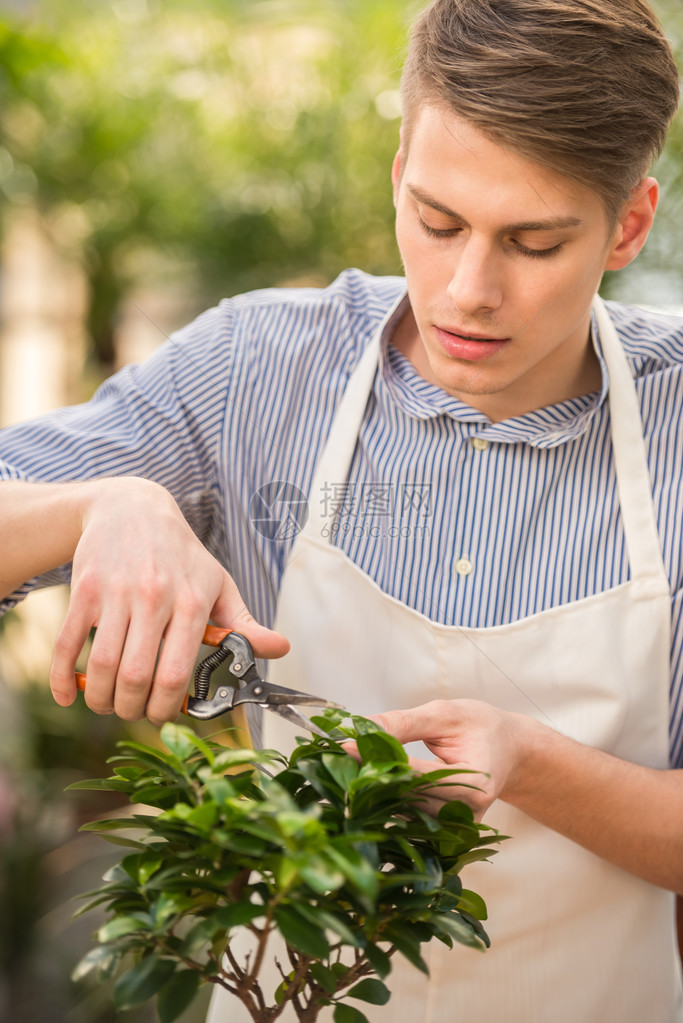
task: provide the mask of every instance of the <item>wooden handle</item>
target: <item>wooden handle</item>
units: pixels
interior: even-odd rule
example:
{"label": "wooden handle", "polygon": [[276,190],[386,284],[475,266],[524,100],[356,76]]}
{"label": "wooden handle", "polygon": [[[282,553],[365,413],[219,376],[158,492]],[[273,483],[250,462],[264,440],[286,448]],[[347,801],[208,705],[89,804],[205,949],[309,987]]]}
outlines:
{"label": "wooden handle", "polygon": [[207,645],[215,646],[219,646],[222,641],[234,630],[211,625],[207,625],[204,633],[202,642]]}

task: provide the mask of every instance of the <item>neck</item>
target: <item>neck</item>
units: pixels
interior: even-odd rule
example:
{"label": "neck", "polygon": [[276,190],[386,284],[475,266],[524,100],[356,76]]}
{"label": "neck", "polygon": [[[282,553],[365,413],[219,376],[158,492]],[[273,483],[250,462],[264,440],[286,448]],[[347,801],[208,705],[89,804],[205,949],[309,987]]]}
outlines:
{"label": "neck", "polygon": [[435,376],[410,307],[395,328],[391,341],[411,363],[418,374],[429,382],[441,388],[471,407],[483,413],[491,422],[496,423],[600,390],[602,379],[600,364],[591,340],[590,324],[586,325],[585,342],[578,352],[573,347],[562,353],[554,352],[551,359],[541,360],[533,369],[532,374],[513,381],[510,385],[491,393],[473,393],[449,389]]}

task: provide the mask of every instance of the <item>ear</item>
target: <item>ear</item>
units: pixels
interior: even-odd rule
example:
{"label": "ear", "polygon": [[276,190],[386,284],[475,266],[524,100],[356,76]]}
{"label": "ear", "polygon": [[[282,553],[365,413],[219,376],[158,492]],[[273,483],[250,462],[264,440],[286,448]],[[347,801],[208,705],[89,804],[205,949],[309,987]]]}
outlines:
{"label": "ear", "polygon": [[400,146],[393,160],[391,176],[393,191],[393,196],[394,206],[398,205],[397,204],[398,193],[402,169],[402,152]]}
{"label": "ear", "polygon": [[653,177],[647,177],[634,190],[620,216],[605,266],[605,270],[619,270],[634,260],[644,245],[652,225],[659,198],[659,184]]}

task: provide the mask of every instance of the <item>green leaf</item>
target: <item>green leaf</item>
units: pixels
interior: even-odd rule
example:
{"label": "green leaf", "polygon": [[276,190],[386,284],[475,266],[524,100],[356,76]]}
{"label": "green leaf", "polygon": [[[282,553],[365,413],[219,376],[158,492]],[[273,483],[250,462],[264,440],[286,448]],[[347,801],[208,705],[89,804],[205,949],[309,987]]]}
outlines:
{"label": "green leaf", "polygon": [[389,990],[381,980],[374,978],[367,978],[362,980],[345,993],[345,997],[352,997],[376,1005],[384,1005],[389,1001],[391,994]]}
{"label": "green leaf", "polygon": [[139,872],[141,860],[143,860],[146,854],[137,854],[135,855],[129,855],[123,858],[121,865],[132,881],[136,884],[139,882]]}
{"label": "green leaf", "polygon": [[338,915],[322,908],[317,905],[313,906],[299,903],[297,907],[298,912],[313,924],[332,931],[342,938],[344,944],[359,948],[363,946],[363,942],[353,932],[345,921]]}
{"label": "green leaf", "polygon": [[325,894],[336,890],[344,883],[345,877],[340,870],[326,863],[322,856],[301,856],[297,863],[298,872],[303,880],[318,894]]}
{"label": "green leaf", "polygon": [[358,948],[362,947],[363,943],[359,938],[339,916],[316,907],[315,913],[318,921],[321,925],[339,936],[345,944]]}
{"label": "green leaf", "polygon": [[323,764],[331,776],[344,792],[347,792],[350,784],[357,776],[360,769],[359,765],[349,754],[324,754],[321,759]]}
{"label": "green leaf", "polygon": [[445,882],[444,886],[446,890],[455,895],[459,896],[463,891],[462,881],[457,873],[453,874],[450,874]]}
{"label": "green leaf", "polygon": [[128,781],[134,781],[138,779],[142,773],[142,769],[138,767],[116,767],[114,770],[114,774]]}
{"label": "green leaf", "polygon": [[310,968],[310,972],[317,984],[329,994],[335,994],[337,987],[337,979],[333,971],[319,962],[313,962]]}
{"label": "green leaf", "polygon": [[174,971],[174,964],[169,960],[162,960],[156,955],[152,955],[142,960],[120,977],[114,988],[113,995],[113,1005],[118,1012],[134,1008],[142,1004],[157,993],[167,982]]}
{"label": "green leaf", "polygon": [[424,879],[417,882],[415,886],[415,891],[420,893],[431,892],[441,887],[443,883],[443,871],[441,865],[436,857],[430,855],[425,858]]}
{"label": "green leaf", "polygon": [[[103,880],[108,883],[113,883],[117,884],[130,882],[130,878],[127,872],[123,870],[122,866],[120,864],[116,864],[103,874]],[[88,894],[95,894],[92,892]]]}
{"label": "green leaf", "polygon": [[218,925],[223,929],[227,931],[236,926],[242,926],[250,923],[254,920],[265,915],[265,908],[261,905],[254,904],[247,902],[241,902],[228,906],[224,907],[213,913],[210,918],[213,923]]}
{"label": "green leaf", "polygon": [[449,935],[461,944],[477,949],[481,949],[483,940],[481,935],[477,934],[472,924],[457,913],[450,914],[440,914],[434,918],[434,927],[443,932]]}
{"label": "green leaf", "polygon": [[81,959],[72,972],[71,978],[74,983],[79,982],[96,970],[98,980],[104,980],[111,976],[116,967],[119,957],[115,950],[104,945],[100,945],[88,952],[86,956]]}
{"label": "green leaf", "polygon": [[212,839],[224,848],[244,856],[250,857],[254,866],[258,865],[266,850],[266,844],[249,834],[245,834],[233,831],[221,830],[213,834]]}
{"label": "green leaf", "polygon": [[138,879],[140,884],[145,885],[149,880],[160,868],[164,862],[163,858],[153,853],[141,856],[138,868]]}
{"label": "green leaf", "polygon": [[[98,898],[94,899],[83,906],[72,915],[71,920],[72,922],[98,906],[110,900],[112,897],[111,892],[98,895]],[[77,898],[86,898],[85,894]]]}
{"label": "green leaf", "polygon": [[378,723],[362,716],[356,715],[352,715],[352,722],[357,736],[372,734],[388,734]]}
{"label": "green leaf", "polygon": [[438,818],[440,822],[450,822],[454,821],[460,823],[474,824],[474,817],[472,809],[463,802],[456,800],[452,800],[446,803],[439,809]]}
{"label": "green leaf", "polygon": [[193,1001],[199,987],[200,979],[199,974],[194,970],[183,970],[174,974],[159,992],[157,1003],[157,1007],[160,1023],[171,1023],[178,1018]]}
{"label": "green leaf", "polygon": [[131,784],[127,781],[121,778],[109,778],[105,779],[96,779],[76,781],[66,786],[66,790],[91,790],[95,791],[102,790],[107,790],[128,793],[131,791]]}
{"label": "green leaf", "polygon": [[217,755],[211,770],[215,773],[239,766],[252,765],[263,762],[269,762],[271,758],[253,750],[248,748],[237,748],[233,749],[227,749]]}
{"label": "green leaf", "polygon": [[200,831],[204,833],[210,833],[212,828],[215,823],[219,813],[218,807],[213,803],[205,803],[193,809],[187,817],[187,821],[192,824]]}
{"label": "green leaf", "polygon": [[496,854],[497,850],[489,849],[473,849],[470,851],[462,854],[458,856],[458,870],[470,863],[480,861],[487,860],[492,856]]}
{"label": "green leaf", "polygon": [[391,971],[391,961],[387,953],[374,944],[368,944],[364,951],[365,955],[373,969],[379,976],[382,979],[386,978]]}
{"label": "green leaf", "polygon": [[102,926],[99,930],[97,935],[98,939],[101,943],[109,942],[131,933],[152,929],[152,923],[150,918],[145,914],[131,915],[118,916]]}
{"label": "green leaf", "polygon": [[377,873],[370,864],[354,849],[345,844],[338,843],[330,846],[326,851],[328,856],[332,861],[367,899],[371,900],[375,897],[378,887]]}
{"label": "green leaf", "polygon": [[191,908],[194,904],[193,899],[185,895],[175,893],[163,892],[157,901],[152,906],[151,914],[154,924],[154,929],[158,932],[162,930],[169,919],[185,912]]}
{"label": "green leaf", "polygon": [[278,887],[282,890],[288,890],[294,885],[299,875],[298,865],[295,859],[287,856],[281,856],[274,859],[273,871]]}
{"label": "green leaf", "polygon": [[364,1014],[354,1007],[343,1003],[340,1003],[335,1006],[334,1013],[334,1023],[370,1023]]}
{"label": "green leaf", "polygon": [[116,818],[114,819],[101,819],[81,825],[79,829],[81,831],[104,832],[114,830],[135,829],[140,830],[142,826],[133,818]]}
{"label": "green leaf", "polygon": [[177,724],[168,722],[162,726],[161,733],[161,740],[179,761],[186,761],[196,751],[196,744],[192,741],[194,737],[194,733],[186,726]]}
{"label": "green leaf", "polygon": [[481,921],[487,919],[487,909],[486,904],[482,897],[476,893],[467,889],[463,889],[458,902],[458,909],[468,913]]}
{"label": "green leaf", "polygon": [[[157,748],[130,740],[126,740],[116,745],[121,749],[132,752],[124,755],[124,759],[133,759],[156,769],[166,766],[173,769],[173,773],[176,773],[177,763],[177,758],[173,755],[168,754]],[[174,728],[181,727],[169,723],[169,727]]]}
{"label": "green leaf", "polygon": [[146,848],[145,844],[140,841],[110,834],[102,834],[104,839],[111,844],[123,847],[141,850],[145,850]]}
{"label": "green leaf", "polygon": [[420,943],[411,931],[415,929],[413,923],[403,924],[395,921],[391,926],[387,927],[382,936],[391,942],[402,955],[422,972],[429,976],[429,970],[419,951]]}
{"label": "green leaf", "polygon": [[188,728],[188,738],[207,761],[209,764],[213,764],[215,757],[223,748],[220,744],[212,744],[206,741],[199,736],[192,730]]}
{"label": "green leaf", "polygon": [[277,988],[274,995],[274,999],[277,1006],[282,1005],[294,974],[290,973],[287,978],[283,979]]}
{"label": "green leaf", "polygon": [[295,907],[288,905],[280,905],[275,910],[275,919],[278,927],[286,942],[306,955],[319,959],[326,959],[330,953],[330,947],[323,930],[312,925],[310,921],[302,916]]}
{"label": "green leaf", "polygon": [[358,736],[357,741],[358,750],[364,763],[381,764],[408,764],[408,755],[400,742],[393,737],[383,732],[375,732]]}
{"label": "green leaf", "polygon": [[172,804],[174,799],[182,798],[187,795],[187,789],[177,784],[169,784],[162,779],[157,778],[145,787],[137,788],[133,794],[135,801],[152,807],[161,808]]}

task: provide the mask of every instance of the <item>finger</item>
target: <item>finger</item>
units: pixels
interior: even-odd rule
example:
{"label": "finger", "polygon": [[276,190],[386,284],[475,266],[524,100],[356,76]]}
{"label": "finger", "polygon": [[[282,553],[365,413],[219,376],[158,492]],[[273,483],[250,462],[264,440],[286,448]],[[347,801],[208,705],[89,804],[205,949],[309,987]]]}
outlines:
{"label": "finger", "polygon": [[171,621],[166,631],[160,657],[146,704],[146,713],[149,721],[158,726],[169,720],[175,720],[180,713],[201,644],[205,625],[205,616],[197,617],[193,621],[184,615],[176,615]]}
{"label": "finger", "polygon": [[355,760],[358,764],[362,764],[362,758],[356,742],[354,741],[346,741],[340,744],[344,751]]}
{"label": "finger", "polygon": [[243,634],[249,641],[257,657],[278,658],[283,656],[290,650],[290,644],[286,637],[258,623],[247,608],[233,579],[226,572],[226,580],[222,591],[211,612],[212,620],[223,627],[230,628]]}
{"label": "finger", "polygon": [[87,686],[85,692],[85,699],[89,708],[99,714],[111,714],[114,710],[114,697],[118,670],[129,626],[128,609],[113,601],[104,608],[99,619],[87,663]]}
{"label": "finger", "polygon": [[117,715],[124,720],[138,720],[145,716],[147,704],[152,687],[156,662],[166,622],[161,611],[142,611],[136,608],[131,618],[116,676],[113,706]]}
{"label": "finger", "polygon": [[77,660],[87,640],[94,622],[92,612],[88,612],[86,608],[80,608],[76,602],[72,600],[56,640],[50,674],[50,684],[54,699],[60,706],[69,706],[75,698],[77,691],[74,673]]}

